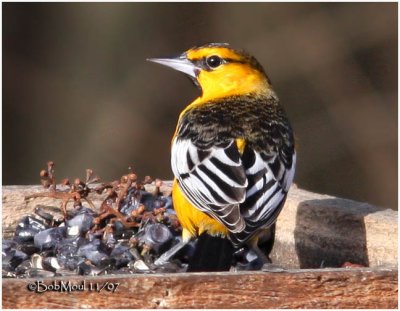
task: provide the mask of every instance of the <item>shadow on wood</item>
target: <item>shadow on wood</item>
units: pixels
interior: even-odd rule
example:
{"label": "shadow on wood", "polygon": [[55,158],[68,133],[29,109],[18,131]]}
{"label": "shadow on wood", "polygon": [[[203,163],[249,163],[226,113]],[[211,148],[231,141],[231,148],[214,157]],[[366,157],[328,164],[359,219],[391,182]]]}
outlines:
{"label": "shadow on wood", "polygon": [[[337,200],[333,199],[324,199],[322,200],[310,200],[301,202],[298,207],[296,218],[296,227],[294,233],[295,247],[299,262],[300,268],[341,267],[345,262],[349,262],[362,265],[368,267],[369,265],[364,217],[374,211],[370,209],[363,209],[358,211],[358,213],[351,213],[351,211],[346,211],[346,206],[337,206]],[[332,211],[328,216],[326,210],[331,207],[335,207],[336,211]],[[343,209],[343,211],[337,210],[338,208]]]}

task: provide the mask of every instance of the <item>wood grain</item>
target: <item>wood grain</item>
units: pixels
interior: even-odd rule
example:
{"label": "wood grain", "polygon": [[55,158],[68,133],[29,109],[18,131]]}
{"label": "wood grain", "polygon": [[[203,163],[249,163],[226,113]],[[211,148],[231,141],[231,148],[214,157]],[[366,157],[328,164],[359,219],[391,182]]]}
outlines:
{"label": "wood grain", "polygon": [[[48,291],[41,294],[27,290],[27,285],[36,281],[31,279],[3,279],[3,308],[174,308],[259,308],[263,309],[276,308],[398,308],[398,297],[397,270],[384,269],[378,270],[365,269],[338,269],[294,270],[276,273],[266,272],[216,273],[209,274],[203,273],[168,274],[123,276],[58,278],[52,281],[48,280],[44,281],[47,285],[57,282],[70,282],[74,284],[80,284],[85,283],[87,289],[83,291],[67,292]],[[104,290],[100,292],[87,290],[91,284],[103,285],[107,282],[119,285],[115,292]]]}

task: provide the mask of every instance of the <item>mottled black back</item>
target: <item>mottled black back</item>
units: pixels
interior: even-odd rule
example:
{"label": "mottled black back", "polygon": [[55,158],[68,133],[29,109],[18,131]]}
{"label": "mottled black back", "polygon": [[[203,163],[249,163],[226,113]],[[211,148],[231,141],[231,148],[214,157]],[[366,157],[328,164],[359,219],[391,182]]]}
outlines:
{"label": "mottled black back", "polygon": [[233,96],[217,100],[211,101],[204,105],[187,111],[180,121],[178,135],[178,137],[191,140],[195,146],[201,149],[207,149],[214,145],[221,145],[233,138],[244,138],[248,147],[253,149],[258,152],[263,151],[267,153],[281,153],[286,165],[290,167],[290,158],[285,155],[292,155],[294,150],[294,140],[290,124],[282,107],[276,98],[271,97],[267,98],[250,94],[246,96]]}

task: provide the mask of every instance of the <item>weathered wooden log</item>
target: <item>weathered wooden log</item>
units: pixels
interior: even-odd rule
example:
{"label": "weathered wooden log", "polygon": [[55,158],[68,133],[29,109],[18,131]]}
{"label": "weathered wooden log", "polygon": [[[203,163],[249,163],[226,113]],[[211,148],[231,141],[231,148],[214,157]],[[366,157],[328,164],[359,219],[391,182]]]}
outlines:
{"label": "weathered wooden log", "polygon": [[[271,255],[274,262],[288,268],[304,268],[339,267],[346,262],[350,262],[372,267],[384,266],[389,267],[397,267],[397,252],[398,220],[397,211],[388,209],[383,210],[370,204],[309,192],[293,186],[290,191],[285,206],[278,219],[276,233],[276,241]],[[36,205],[41,204],[53,206],[60,206],[60,201],[49,198],[38,198],[25,201],[24,197],[30,194],[44,191],[41,186],[3,186],[3,235],[8,236],[13,230],[17,221],[22,217],[33,212]],[[96,206],[100,206],[100,202],[104,199],[104,195],[98,195],[94,194],[91,198]],[[165,182],[161,190],[165,193],[171,192],[171,182]]]}
{"label": "weathered wooden log", "polygon": [[[16,279],[3,279],[3,308],[169,308],[258,308],[262,309],[281,308],[397,308],[397,270],[377,270],[365,269],[339,269],[293,270],[289,272],[272,273],[260,272],[218,273],[198,273],[116,276],[58,278],[50,280]],[[68,284],[73,291],[68,292]],[[64,289],[57,289],[57,285]]]}
{"label": "weathered wooden log", "polygon": [[[3,308],[231,308],[397,308],[398,303],[397,240],[397,211],[383,210],[368,204],[308,192],[294,186],[290,191],[286,204],[277,222],[276,241],[272,254],[274,262],[292,270],[277,273],[265,272],[201,273],[101,276],[95,277],[79,276],[45,279],[3,279]],[[37,204],[60,206],[60,201],[49,198],[41,198],[25,201],[24,196],[43,191],[40,186],[5,186],[3,190],[3,235],[10,235],[21,217],[32,213]],[[371,267],[358,269],[292,269],[327,266],[340,266],[346,261]],[[98,207],[105,196],[93,195],[92,200]],[[162,191],[170,192],[170,183],[166,183]],[[47,290],[40,295],[37,291],[44,291],[47,285]]]}

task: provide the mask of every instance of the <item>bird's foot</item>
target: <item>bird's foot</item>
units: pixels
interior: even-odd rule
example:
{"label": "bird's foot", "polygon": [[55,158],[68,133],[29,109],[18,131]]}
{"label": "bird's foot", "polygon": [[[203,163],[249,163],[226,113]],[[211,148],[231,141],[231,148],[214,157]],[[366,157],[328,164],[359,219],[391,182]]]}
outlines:
{"label": "bird's foot", "polygon": [[185,242],[181,241],[163,254],[153,263],[158,266],[164,265],[169,262],[171,258],[175,255],[186,245],[187,245],[187,242]]}

